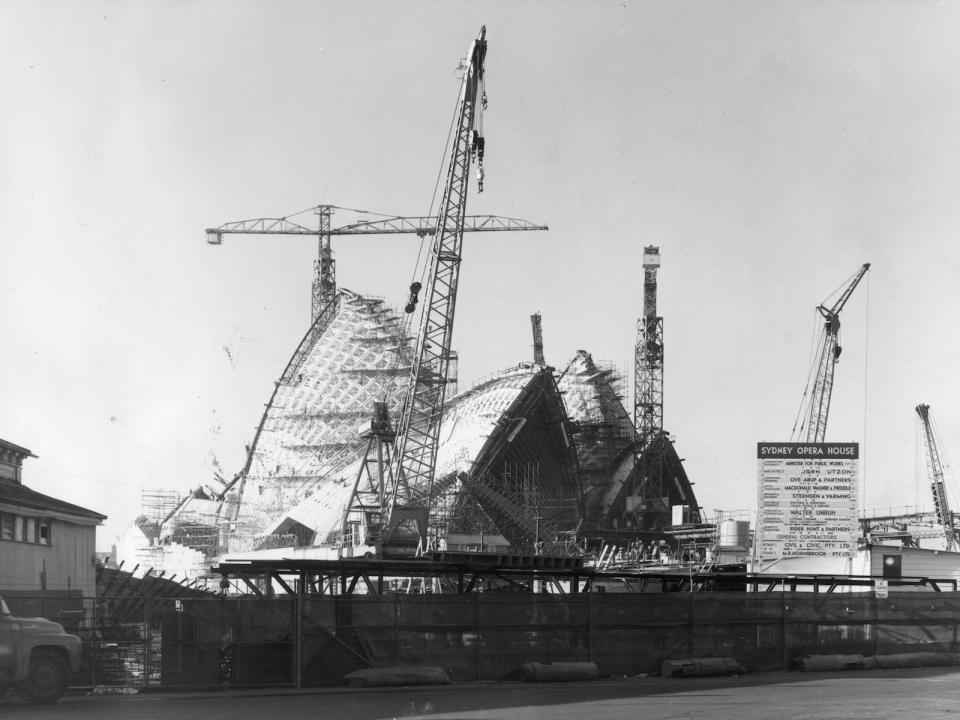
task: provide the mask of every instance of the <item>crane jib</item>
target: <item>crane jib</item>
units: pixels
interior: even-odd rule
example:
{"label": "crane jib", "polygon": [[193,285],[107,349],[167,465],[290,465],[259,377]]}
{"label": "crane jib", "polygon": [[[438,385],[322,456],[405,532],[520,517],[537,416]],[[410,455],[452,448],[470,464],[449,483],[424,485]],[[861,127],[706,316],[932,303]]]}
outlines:
{"label": "crane jib", "polygon": [[825,325],[818,352],[811,370],[812,387],[808,397],[806,390],[798,419],[804,419],[799,431],[805,436],[807,442],[824,442],[834,382],[834,372],[841,353],[839,344],[840,312],[870,267],[870,263],[864,263],[846,285],[840,296],[829,308],[824,304],[817,305],[817,311],[825,318]]}

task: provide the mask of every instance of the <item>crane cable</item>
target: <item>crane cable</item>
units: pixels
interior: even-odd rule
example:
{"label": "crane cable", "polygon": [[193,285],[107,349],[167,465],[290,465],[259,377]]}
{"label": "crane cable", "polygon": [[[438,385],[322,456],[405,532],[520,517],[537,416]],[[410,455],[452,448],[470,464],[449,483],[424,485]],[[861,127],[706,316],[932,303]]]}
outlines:
{"label": "crane cable", "polygon": [[[428,211],[425,216],[433,219],[440,192],[440,187],[446,165],[446,159],[451,145],[454,129],[458,120],[458,110],[461,100],[460,95],[458,94],[454,107],[436,178]],[[429,253],[424,253],[425,246],[428,236],[424,235],[420,237],[419,249],[414,268],[411,275],[411,285],[418,280],[421,284],[421,288],[425,284],[426,276],[429,266]],[[407,313],[404,324],[405,330],[408,334],[415,313]],[[439,227],[435,227],[435,234],[443,230]]]}
{"label": "crane cable", "polygon": [[279,219],[284,220],[302,215],[310,212],[314,212],[322,208],[328,208],[331,210],[341,210],[347,212],[357,213],[359,215],[371,215],[386,218],[390,218],[399,217],[399,215],[346,207],[324,203],[325,204],[315,205],[279,218]]}
{"label": "crane cable", "polygon": [[[395,392],[399,374],[399,368],[406,355],[405,350],[408,349],[407,341],[410,337],[414,316],[418,313],[406,312],[401,317],[401,336],[398,340],[398,349],[393,361],[389,378],[383,389],[382,396],[384,400]],[[458,114],[461,98],[458,93],[455,103],[434,186],[426,218],[433,218],[440,191],[440,187],[455,127],[458,120]],[[414,287],[418,282],[421,289],[426,283],[426,276],[429,266],[429,253],[424,252],[429,237],[432,246],[433,238],[425,234],[420,236],[416,261],[410,277],[410,288],[412,297]],[[461,67],[466,65],[465,59],[461,61]],[[440,232],[442,228],[436,227],[435,232]],[[421,305],[421,313],[424,311]]]}
{"label": "crane cable", "polygon": [[[483,112],[488,102],[485,87],[485,72],[478,70],[477,77],[479,102],[473,113],[471,132],[473,143],[472,150],[478,162],[478,190],[483,191],[483,161],[484,151],[483,128]],[[455,129],[459,120],[460,103],[467,101],[464,90],[457,95],[433,190],[429,207],[426,217],[432,218],[439,199],[442,180]],[[410,295],[407,307],[417,302],[417,295],[427,282],[427,273],[430,266],[429,253],[424,252],[427,239],[427,235],[421,235],[417,256],[410,280]],[[383,392],[384,398],[394,391],[403,354],[402,348],[396,354],[390,378]],[[402,323],[402,333],[405,339],[410,337],[415,312],[407,310]],[[469,73],[470,66],[467,58],[462,58],[458,67]],[[427,310],[421,304],[419,316],[422,321],[422,313]],[[461,88],[466,84],[466,76],[461,76]],[[441,233],[443,229],[437,226],[434,233]],[[404,343],[397,343],[402,347]]]}
{"label": "crane cable", "polygon": [[[818,361],[821,349],[825,345],[826,327],[822,322],[819,312],[815,309],[813,313],[813,320],[814,326],[811,332],[811,341],[808,358],[808,374],[801,401],[791,432],[791,441],[798,440],[804,432],[809,402],[808,398],[812,379],[819,365]],[[819,335],[817,331],[819,325]]]}
{"label": "crane cable", "polygon": [[914,511],[919,512],[921,505],[921,498],[920,491],[923,480],[927,474],[925,463],[925,459],[923,455],[925,451],[921,449],[921,444],[925,442],[925,437],[922,436],[923,430],[922,425],[922,421],[918,413],[914,413],[915,436],[914,489]]}
{"label": "crane cable", "polygon": [[[480,99],[479,107],[474,108],[471,130],[474,138],[479,138],[479,143],[474,141],[473,150],[480,166],[478,177],[480,181],[480,188],[482,192],[482,173],[484,149],[483,132],[483,111],[487,105],[487,98],[485,89],[484,72],[479,72],[477,79],[479,90]],[[439,168],[436,177],[427,217],[432,217],[440,194],[440,188],[454,132],[459,120],[459,112],[461,101],[466,102],[466,98],[458,95],[451,118]],[[411,284],[418,276],[421,286],[425,284],[426,276],[429,264],[423,253],[426,237],[422,235],[414,270],[411,277]],[[464,73],[469,71],[467,59],[463,57],[459,67],[464,68]],[[405,322],[408,330],[412,321],[411,317]],[[443,228],[437,227],[435,232],[441,232]],[[421,268],[421,258],[424,262]],[[462,82],[466,79],[461,77]]]}
{"label": "crane cable", "polygon": [[[821,324],[819,336],[815,332],[811,334],[811,349],[809,361],[810,367],[800,406],[791,431],[791,440],[799,439],[805,429],[806,420],[810,410],[809,403],[813,401],[812,395],[808,398],[811,381],[819,367],[819,359],[826,340],[826,324]],[[822,322],[823,316],[819,308],[826,306],[827,302],[852,284],[853,280],[860,271],[858,270],[837,286],[814,310],[815,326],[818,321]],[[839,336],[840,329],[838,327],[837,343],[835,347],[842,348]],[[869,277],[867,280],[868,296],[869,301]],[[832,362],[837,362],[835,356]]]}
{"label": "crane cable", "polygon": [[867,500],[867,438],[868,416],[868,394],[869,326],[870,292],[870,277],[866,281],[864,345],[864,375],[862,444],[860,456],[862,470],[861,474],[860,507],[865,509]]}

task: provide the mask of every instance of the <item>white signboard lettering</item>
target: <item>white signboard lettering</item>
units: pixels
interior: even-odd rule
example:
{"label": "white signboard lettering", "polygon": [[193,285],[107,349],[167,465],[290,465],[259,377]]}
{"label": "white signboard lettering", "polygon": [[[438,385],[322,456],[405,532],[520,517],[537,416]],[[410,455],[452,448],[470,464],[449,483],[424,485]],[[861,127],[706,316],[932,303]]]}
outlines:
{"label": "white signboard lettering", "polygon": [[888,581],[885,579],[879,579],[875,581],[875,597],[878,599],[884,599],[888,598]]}
{"label": "white signboard lettering", "polygon": [[850,557],[855,553],[859,534],[857,489],[859,447],[857,443],[758,443],[758,518],[756,532],[756,556],[762,560],[784,557]]}

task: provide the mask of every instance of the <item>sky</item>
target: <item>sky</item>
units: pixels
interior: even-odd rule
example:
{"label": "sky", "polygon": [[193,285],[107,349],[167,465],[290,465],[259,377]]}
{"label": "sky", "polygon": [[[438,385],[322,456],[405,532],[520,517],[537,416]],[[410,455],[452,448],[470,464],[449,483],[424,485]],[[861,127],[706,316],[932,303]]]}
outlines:
{"label": "sky", "polygon": [[[321,203],[397,215],[428,214],[459,87],[456,67],[484,23],[488,31],[485,192],[470,191],[466,212],[516,217],[550,225],[548,232],[478,234],[465,238],[454,334],[461,388],[533,356],[529,314],[541,311],[546,360],[561,369],[580,348],[627,375],[624,404],[631,408],[636,319],[642,311],[644,245],[660,247],[658,310],[665,320],[664,418],[706,514],[756,508],[756,442],[789,439],[810,366],[817,307],[866,261],[873,266],[842,312],[842,347],[826,439],[860,442],[863,509],[931,508],[914,406],[929,403],[946,459],[960,456],[960,386],[956,313],[960,310],[960,3],[923,1],[743,1],[307,2],[0,1],[0,437],[34,451],[23,472],[27,487],[109,515],[97,538],[103,549],[139,515],[142,488],[190,489],[239,471],[270,392],[308,326],[315,240],[291,236],[226,237],[222,247],[205,244],[203,229],[242,219],[288,216]],[[402,306],[420,247],[414,235],[333,238],[339,285]]]}

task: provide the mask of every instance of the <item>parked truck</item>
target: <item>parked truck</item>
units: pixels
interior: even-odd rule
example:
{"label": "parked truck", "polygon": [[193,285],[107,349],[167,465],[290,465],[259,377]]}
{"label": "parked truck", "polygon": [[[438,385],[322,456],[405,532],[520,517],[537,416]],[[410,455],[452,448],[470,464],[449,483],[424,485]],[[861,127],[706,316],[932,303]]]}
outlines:
{"label": "parked truck", "polygon": [[71,672],[78,672],[81,663],[82,647],[80,638],[65,632],[61,624],[42,618],[21,618],[12,616],[2,597],[0,597],[0,699],[12,687],[30,703],[54,703],[66,693]]}

